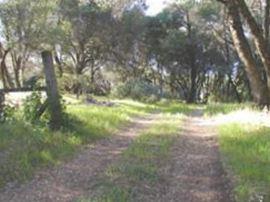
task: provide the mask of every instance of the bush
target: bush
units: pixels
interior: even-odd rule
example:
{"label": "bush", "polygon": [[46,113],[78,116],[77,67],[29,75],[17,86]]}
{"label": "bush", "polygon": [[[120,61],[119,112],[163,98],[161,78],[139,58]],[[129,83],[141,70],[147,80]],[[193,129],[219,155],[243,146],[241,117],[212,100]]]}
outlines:
{"label": "bush", "polygon": [[77,77],[68,74],[64,74],[62,78],[60,79],[59,80],[59,85],[58,85],[61,90],[65,92],[79,94],[92,94],[100,96],[106,96],[110,93],[111,89],[111,83],[107,80],[102,77],[102,75],[98,74],[96,79],[95,77],[93,82],[90,77],[87,75],[80,75]]}
{"label": "bush", "polygon": [[0,123],[8,122],[9,121],[13,121],[15,118],[15,114],[16,108],[8,105],[5,105],[2,112],[0,114]]}
{"label": "bush", "polygon": [[125,84],[120,84],[113,89],[112,94],[113,96],[121,99],[129,96],[130,94],[130,90],[131,88],[128,83],[123,83]]}
{"label": "bush", "polygon": [[[30,122],[33,123],[40,120],[36,120],[37,116],[37,112],[39,111],[42,106],[44,102],[43,100],[41,91],[33,91],[26,99],[24,102],[23,109],[23,115],[25,120]],[[47,122],[48,120],[48,113],[46,109],[46,114],[45,118]]]}
{"label": "bush", "polygon": [[159,100],[160,99],[159,92],[159,88],[156,86],[144,80],[138,79],[133,79],[135,80],[131,80],[119,85],[115,88],[112,94],[116,97],[119,98],[125,98],[129,97],[135,100],[150,102],[155,102]]}
{"label": "bush", "polygon": [[160,100],[160,104],[165,105],[169,105],[170,104],[170,100],[165,98],[163,98]]}
{"label": "bush", "polygon": [[150,103],[155,103],[159,101],[161,99],[157,96],[152,94],[151,96],[146,98],[145,101],[145,102]]}

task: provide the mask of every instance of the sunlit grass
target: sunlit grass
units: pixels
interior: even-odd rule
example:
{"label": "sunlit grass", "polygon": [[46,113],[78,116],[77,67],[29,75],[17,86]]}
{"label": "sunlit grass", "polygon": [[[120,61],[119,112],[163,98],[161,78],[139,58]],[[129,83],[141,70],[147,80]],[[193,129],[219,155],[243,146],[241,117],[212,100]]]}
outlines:
{"label": "sunlit grass", "polygon": [[211,116],[221,114],[228,114],[234,111],[241,110],[249,108],[250,109],[255,107],[250,103],[237,104],[231,103],[232,104],[220,103],[208,103],[204,108],[204,112],[206,116]]}
{"label": "sunlit grass", "polygon": [[220,138],[221,150],[226,162],[229,166],[233,172],[236,177],[236,185],[235,190],[237,198],[237,201],[245,202],[248,201],[270,201],[270,128],[264,127],[257,125],[231,124],[221,126],[220,130]]}
{"label": "sunlit grass", "polygon": [[270,142],[270,129],[262,125],[269,125],[269,121],[264,120],[268,118],[266,114],[261,113],[256,107],[249,103],[245,103],[243,104],[209,104],[206,106],[204,111],[206,116],[216,116],[215,120],[217,124],[222,124],[219,129],[220,137],[220,147],[225,161],[225,165],[227,165],[235,178],[235,195],[238,202],[255,201],[270,201]]}
{"label": "sunlit grass", "polygon": [[167,103],[161,102],[157,103],[156,105],[163,113],[178,114],[190,115],[198,106],[196,105],[188,105],[184,103],[176,101],[168,101]]}

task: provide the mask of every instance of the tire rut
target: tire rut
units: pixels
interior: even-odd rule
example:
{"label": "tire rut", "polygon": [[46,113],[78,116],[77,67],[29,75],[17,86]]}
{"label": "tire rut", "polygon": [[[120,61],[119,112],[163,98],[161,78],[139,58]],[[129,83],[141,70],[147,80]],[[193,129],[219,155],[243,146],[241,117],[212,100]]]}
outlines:
{"label": "tire rut", "polygon": [[163,168],[166,172],[164,178],[166,178],[168,182],[168,186],[164,195],[153,201],[170,202],[233,202],[232,189],[226,173],[223,168],[220,155],[216,132],[214,128],[208,124],[208,120],[204,119],[199,111],[195,111],[194,117],[188,117],[184,122],[182,132],[177,141],[172,149],[172,154],[171,161],[167,168]]}

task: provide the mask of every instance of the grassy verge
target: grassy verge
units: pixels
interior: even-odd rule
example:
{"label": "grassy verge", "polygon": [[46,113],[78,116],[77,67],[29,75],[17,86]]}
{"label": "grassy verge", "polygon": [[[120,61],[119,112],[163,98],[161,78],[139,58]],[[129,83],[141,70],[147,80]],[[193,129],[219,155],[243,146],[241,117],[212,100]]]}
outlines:
{"label": "grassy verge", "polygon": [[159,121],[142,133],[122,155],[121,160],[107,169],[106,175],[98,187],[98,191],[99,195],[92,199],[79,200],[83,202],[89,201],[94,202],[115,202],[138,201],[144,201],[146,200],[143,195],[145,193],[156,194],[157,183],[162,180],[158,169],[163,165],[168,156],[170,149],[177,134],[179,128],[181,117],[180,115],[163,115]]}
{"label": "grassy verge", "polygon": [[253,125],[233,124],[229,124],[221,127],[219,131],[220,133],[220,137],[221,151],[225,157],[225,161],[229,167],[233,172],[236,178],[236,185],[235,190],[237,201],[243,202],[250,201],[270,201],[270,129],[265,127]]}
{"label": "grassy verge", "polygon": [[205,115],[208,116],[212,116],[220,114],[228,114],[234,111],[240,110],[248,108],[254,108],[251,103],[235,104],[216,103],[211,103],[207,105],[206,104],[204,111]]}
{"label": "grassy verge", "polygon": [[59,132],[53,133],[46,128],[39,126],[34,126],[25,122],[20,118],[11,122],[0,125],[0,187],[4,186],[7,182],[18,181],[22,181],[28,179],[36,169],[59,164],[63,160],[73,154],[79,146],[89,143],[95,140],[109,136],[116,132],[120,126],[128,122],[132,116],[144,115],[153,110],[153,106],[131,101],[125,101],[125,103],[120,103],[115,107],[106,107],[87,105],[74,105],[68,106],[67,111],[73,118],[71,122],[67,123],[68,127],[64,130]]}

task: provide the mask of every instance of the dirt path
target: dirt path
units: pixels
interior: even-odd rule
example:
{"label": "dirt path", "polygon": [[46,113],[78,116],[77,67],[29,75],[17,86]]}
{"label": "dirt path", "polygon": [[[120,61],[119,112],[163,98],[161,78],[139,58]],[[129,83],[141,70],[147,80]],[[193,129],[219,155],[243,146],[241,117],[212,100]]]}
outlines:
{"label": "dirt path", "polygon": [[158,114],[153,114],[146,118],[140,118],[134,119],[132,123],[127,127],[126,127],[118,134],[109,139],[99,141],[98,143],[93,146],[89,146],[82,151],[69,162],[63,164],[63,165],[49,171],[40,172],[36,174],[33,180],[25,184],[10,187],[6,187],[5,190],[0,191],[0,202],[64,202],[73,201],[77,198],[85,194],[91,192],[90,186],[91,187],[100,173],[104,172],[108,166],[119,158],[122,151],[126,149],[135,137],[139,134],[141,130],[145,129],[151,125],[157,118]]}
{"label": "dirt path", "polygon": [[166,194],[154,201],[171,202],[232,202],[231,190],[221,163],[218,147],[216,133],[209,119],[202,118],[202,111],[196,111],[192,117],[187,118],[183,125],[183,130],[172,151],[172,157],[170,165],[165,169],[168,176],[167,177],[169,184],[166,190]]}
{"label": "dirt path", "polygon": [[[231,190],[221,163],[218,147],[216,133],[213,127],[213,122],[209,119],[202,118],[202,111],[197,110],[191,117],[186,118],[183,124],[183,128],[180,135],[172,149],[172,156],[165,167],[161,169],[163,183],[157,185],[152,189],[156,189],[155,196],[149,196],[147,201],[170,202],[233,202],[231,195]],[[99,141],[97,144],[87,147],[70,161],[56,168],[49,171],[39,172],[31,181],[26,184],[8,187],[4,190],[0,191],[0,202],[72,202],[82,196],[91,194],[92,188],[99,179],[101,173],[104,173],[107,167],[113,163],[118,161],[121,156],[122,151],[128,147],[134,138],[138,136],[142,130],[146,129],[158,119],[158,114],[154,114],[146,118],[136,118],[131,124],[116,135],[109,139]]]}

